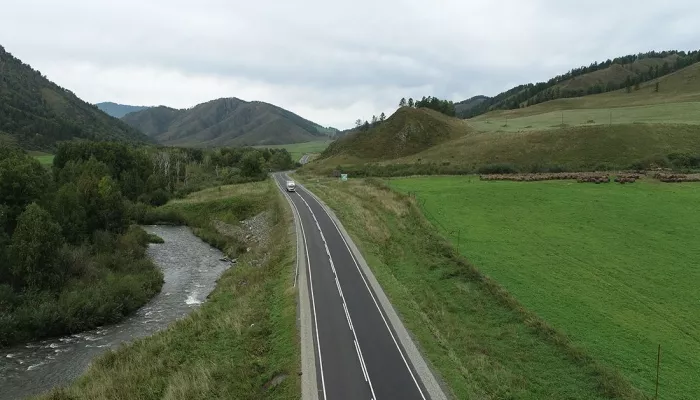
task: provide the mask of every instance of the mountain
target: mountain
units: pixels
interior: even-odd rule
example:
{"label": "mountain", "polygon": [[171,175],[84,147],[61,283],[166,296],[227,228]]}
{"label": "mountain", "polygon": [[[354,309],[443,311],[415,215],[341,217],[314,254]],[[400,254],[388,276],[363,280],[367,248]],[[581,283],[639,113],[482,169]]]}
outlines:
{"label": "mountain", "polygon": [[116,118],[121,118],[128,113],[140,111],[151,107],[143,106],[137,106],[127,105],[110,102],[102,102],[95,105],[104,112]]}
{"label": "mountain", "polygon": [[516,109],[526,107],[560,98],[570,98],[615,91],[621,89],[631,90],[641,84],[667,75],[700,61],[700,50],[691,52],[677,51],[651,52],[634,55],[628,55],[599,63],[595,62],[586,67],[575,68],[564,74],[552,78],[546,82],[532,83],[518,86],[487,99],[472,107],[457,114],[464,118],[470,118],[494,110]]}
{"label": "mountain", "polygon": [[175,109],[162,106],[147,109],[125,115],[122,120],[162,144],[173,146],[200,147],[272,145],[297,143],[328,139],[334,132],[284,109],[267,103],[256,101],[249,102],[236,98],[222,98],[200,104],[190,109]]}
{"label": "mountain", "polygon": [[81,100],[71,92],[50,81],[40,73],[7,52],[0,45],[0,136],[5,136],[5,142],[9,138],[26,149],[39,150],[50,150],[54,148],[57,141],[74,139],[111,140],[135,142],[150,142],[149,138],[121,121],[102,112],[96,107]]}

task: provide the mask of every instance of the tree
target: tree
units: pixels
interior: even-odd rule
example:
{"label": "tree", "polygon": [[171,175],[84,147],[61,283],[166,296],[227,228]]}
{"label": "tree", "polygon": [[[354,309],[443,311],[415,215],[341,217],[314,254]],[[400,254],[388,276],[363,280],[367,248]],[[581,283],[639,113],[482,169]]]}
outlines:
{"label": "tree", "polygon": [[100,224],[100,228],[111,232],[122,233],[126,230],[127,224],[126,216],[123,199],[117,183],[109,176],[105,176],[100,179],[98,186],[99,202],[99,208],[98,215]]}
{"label": "tree", "polygon": [[244,155],[241,161],[241,172],[242,176],[248,177],[252,177],[258,175],[262,173],[262,165],[263,163],[261,154],[256,150],[252,150],[254,151],[250,151]]}
{"label": "tree", "polygon": [[413,98],[409,98],[408,102],[408,106],[410,107],[414,107],[414,102]]}
{"label": "tree", "polygon": [[655,83],[655,87],[654,91],[656,92],[659,92],[659,82],[657,82]]}
{"label": "tree", "polygon": [[365,131],[369,130],[370,126],[369,122],[367,121],[365,121],[362,127],[363,130]]}
{"label": "tree", "polygon": [[60,269],[60,264],[56,255],[63,242],[60,226],[53,220],[48,212],[35,203],[31,203],[19,217],[17,221],[17,226],[13,235],[10,250],[12,264],[10,268],[15,282],[24,287],[40,289],[57,287],[62,283],[63,273]]}
{"label": "tree", "polygon": [[8,226],[8,233],[12,233],[16,219],[24,210],[27,205],[40,199],[45,193],[51,184],[50,177],[37,160],[18,150],[10,149],[0,149],[0,204],[6,205],[6,222]]}
{"label": "tree", "polygon": [[357,119],[355,122],[356,128],[358,128],[362,127],[363,123],[361,119]]}
{"label": "tree", "polygon": [[382,112],[379,117],[379,121],[381,122],[385,121],[386,117],[384,112]]}
{"label": "tree", "polygon": [[371,124],[372,126],[376,126],[378,122],[378,117],[375,115],[373,115],[371,120]]}
{"label": "tree", "polygon": [[86,217],[86,213],[80,202],[78,195],[78,189],[75,183],[71,182],[62,186],[59,190],[55,198],[53,206],[53,212],[55,219],[61,227],[63,235],[67,241],[73,244],[78,244],[85,236],[87,232]]}
{"label": "tree", "polygon": [[405,98],[402,98],[399,103],[399,107],[405,107],[407,105],[406,100]]}

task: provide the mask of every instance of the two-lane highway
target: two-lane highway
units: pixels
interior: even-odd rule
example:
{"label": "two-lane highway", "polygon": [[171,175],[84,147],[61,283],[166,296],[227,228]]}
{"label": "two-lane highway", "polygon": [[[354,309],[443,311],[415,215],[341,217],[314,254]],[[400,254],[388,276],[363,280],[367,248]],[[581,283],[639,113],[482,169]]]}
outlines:
{"label": "two-lane highway", "polygon": [[[311,309],[319,398],[333,400],[382,399],[423,400],[430,398],[404,350],[347,242],[334,221],[319,202],[302,187],[297,185],[296,192],[286,192],[299,218],[304,244],[306,270],[298,273],[307,273]],[[283,174],[275,174],[281,190],[287,177]]]}

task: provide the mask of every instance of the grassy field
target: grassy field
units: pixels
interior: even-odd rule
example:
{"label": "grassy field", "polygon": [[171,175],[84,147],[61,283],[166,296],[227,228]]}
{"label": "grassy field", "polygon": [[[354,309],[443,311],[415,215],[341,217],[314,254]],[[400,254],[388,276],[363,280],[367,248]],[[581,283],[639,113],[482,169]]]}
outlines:
{"label": "grassy field", "polygon": [[285,148],[291,154],[293,161],[298,161],[304,154],[311,153],[319,153],[326,149],[331,142],[331,139],[326,141],[316,141],[300,143],[282,145],[260,146],[256,146],[263,148]]}
{"label": "grassy field", "polygon": [[440,236],[409,197],[386,189],[376,180],[350,180],[344,183],[334,179],[297,176],[301,181],[323,199],[334,210],[356,242],[407,328],[412,332],[425,356],[450,387],[456,399],[565,399],[640,398],[627,382],[614,372],[603,369],[535,316],[523,309],[494,282],[484,277],[460,257],[451,245]]}
{"label": "grassy field", "polygon": [[54,157],[54,155],[48,153],[37,151],[29,151],[28,154],[36,158],[41,164],[46,166],[51,165],[52,165]]}
{"label": "grassy field", "polygon": [[695,399],[700,391],[700,345],[697,289],[700,285],[700,253],[697,246],[697,228],[700,218],[695,206],[700,200],[700,185],[641,182],[630,185],[607,184],[597,185],[558,181],[536,183],[484,182],[472,177],[440,177],[391,180],[391,186],[405,192],[415,192],[426,213],[456,245],[459,230],[459,250],[482,271],[505,287],[516,299],[556,328],[562,330],[597,359],[620,370],[636,387],[653,396],[657,345],[662,345],[660,391],[660,399]]}
{"label": "grassy field", "polygon": [[[226,186],[191,194],[185,199],[169,203],[156,212],[147,212],[143,219],[158,220],[185,220],[199,236],[225,250],[227,254],[238,257],[238,264],[224,273],[206,302],[190,315],[172,324],[167,330],[107,353],[96,360],[85,374],[72,385],[41,397],[48,400],[107,399],[300,399],[299,352],[296,324],[296,292],[293,288],[295,257],[291,215],[272,181],[260,183]],[[268,247],[251,245],[252,252],[236,254],[242,243],[239,237],[220,229],[222,223],[237,225],[239,220],[250,217],[264,210],[270,211],[270,238]],[[284,378],[278,386],[269,386],[275,378]],[[254,260],[268,260],[261,265],[253,265]]]}
{"label": "grassy field", "polygon": [[700,102],[686,102],[684,103],[672,103],[627,107],[591,109],[574,109],[554,111],[514,118],[507,115],[498,116],[492,119],[487,118],[472,121],[471,126],[480,131],[495,131],[512,132],[542,130],[554,129],[569,126],[586,126],[620,124],[658,123],[687,124],[700,124]]}

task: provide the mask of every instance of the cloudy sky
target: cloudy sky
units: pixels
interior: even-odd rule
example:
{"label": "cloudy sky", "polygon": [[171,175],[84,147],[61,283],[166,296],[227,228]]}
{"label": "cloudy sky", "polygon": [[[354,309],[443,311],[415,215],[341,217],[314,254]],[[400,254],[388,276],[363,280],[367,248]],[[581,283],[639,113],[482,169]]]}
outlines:
{"label": "cloudy sky", "polygon": [[401,97],[432,95],[457,101],[479,94],[493,95],[518,84],[547,79],[581,65],[639,51],[673,49],[688,50],[700,47],[700,3],[696,0],[638,1],[620,0],[493,0],[489,1],[451,0],[355,0],[351,1],[315,0],[268,1],[208,0],[5,0],[0,18],[0,46],[89,102],[111,101],[139,105],[166,105],[182,109],[218,97],[237,97],[247,100],[260,100],[279,105],[326,126],[349,128],[357,118],[370,118],[372,114],[392,113]]}

